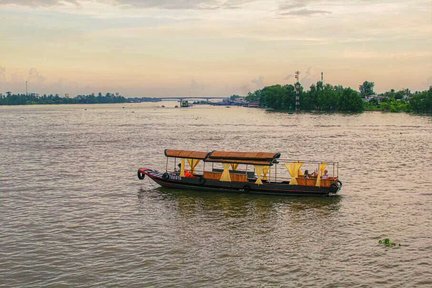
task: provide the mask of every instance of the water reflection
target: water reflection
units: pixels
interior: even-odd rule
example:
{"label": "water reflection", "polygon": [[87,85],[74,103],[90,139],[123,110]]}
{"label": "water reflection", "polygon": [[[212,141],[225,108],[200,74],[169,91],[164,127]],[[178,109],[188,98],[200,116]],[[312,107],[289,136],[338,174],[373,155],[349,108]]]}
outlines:
{"label": "water reflection", "polygon": [[299,197],[264,195],[227,193],[204,192],[193,190],[176,190],[159,187],[157,188],[148,190],[141,188],[138,193],[138,199],[141,204],[146,203],[148,198],[157,198],[173,205],[175,211],[184,216],[206,213],[220,213],[227,217],[232,218],[255,217],[263,219],[276,218],[278,213],[286,211],[294,215],[300,213],[304,213],[306,210],[311,211],[318,215],[324,216],[336,212],[340,209],[341,196],[325,197]]}

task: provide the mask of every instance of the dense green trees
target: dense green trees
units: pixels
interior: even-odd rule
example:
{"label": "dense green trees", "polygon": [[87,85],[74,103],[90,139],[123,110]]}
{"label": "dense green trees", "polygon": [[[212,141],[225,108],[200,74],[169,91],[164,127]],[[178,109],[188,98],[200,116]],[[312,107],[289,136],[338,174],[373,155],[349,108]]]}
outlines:
{"label": "dense green trees", "polygon": [[373,95],[376,93],[373,90],[374,86],[374,82],[364,81],[362,85],[359,86],[360,93],[362,97],[371,96],[369,95]]}
{"label": "dense green trees", "polygon": [[397,91],[393,89],[377,96],[377,98],[374,98],[364,104],[366,110],[374,110],[390,112],[411,112],[427,114],[432,114],[432,86],[430,89],[425,91],[412,93],[409,89],[404,89]]}
{"label": "dense green trees", "polygon": [[[428,91],[417,92],[413,94],[409,89],[405,89],[398,91],[393,90],[377,95],[373,92],[374,82],[365,81],[360,87],[360,93],[350,88],[325,84],[320,81],[312,85],[307,92],[300,86],[299,98],[300,110],[305,111],[344,112],[361,112],[365,110],[375,111],[398,112],[406,112],[425,113],[432,114],[432,86]],[[279,110],[295,110],[296,106],[296,92],[293,85],[272,85],[248,94],[246,98],[249,101],[259,101],[261,107]],[[371,96],[372,94],[376,98],[366,99],[365,96]]]}
{"label": "dense green trees", "polygon": [[[333,112],[337,111],[346,112],[359,112],[363,111],[363,107],[362,100],[359,93],[350,88],[345,88],[341,86],[333,86],[329,84],[324,85],[322,82],[318,82],[310,87],[310,91],[304,91],[300,85],[299,101],[301,111],[324,111]],[[283,86],[279,85],[272,85],[251,93],[246,98],[250,101],[260,101],[260,106],[280,110],[295,110],[296,100],[296,93],[294,85],[287,85]]]}
{"label": "dense green trees", "polygon": [[358,92],[350,88],[343,88],[338,98],[338,103],[337,107],[338,111],[347,112],[362,112],[364,109],[363,105],[363,101],[360,96]]}
{"label": "dense green trees", "polygon": [[417,113],[425,113],[432,114],[432,87],[430,87],[429,90],[415,93],[410,99],[409,104],[410,102],[411,108],[412,110]]}
{"label": "dense green trees", "polygon": [[83,95],[79,95],[73,98],[63,97],[58,96],[60,95],[46,95],[38,96],[34,94],[27,95],[23,94],[13,94],[9,92],[4,96],[0,96],[0,105],[18,105],[41,104],[85,104],[108,103],[125,103],[136,102],[153,101],[157,101],[161,99],[155,98],[126,98],[122,96],[110,93],[103,94],[98,92],[97,97],[95,94]]}
{"label": "dense green trees", "polygon": [[373,109],[371,110],[376,110],[388,112],[410,112],[411,110],[409,103],[409,102],[400,99],[396,99],[393,97],[389,98],[384,98],[381,102],[377,103],[378,109]]}

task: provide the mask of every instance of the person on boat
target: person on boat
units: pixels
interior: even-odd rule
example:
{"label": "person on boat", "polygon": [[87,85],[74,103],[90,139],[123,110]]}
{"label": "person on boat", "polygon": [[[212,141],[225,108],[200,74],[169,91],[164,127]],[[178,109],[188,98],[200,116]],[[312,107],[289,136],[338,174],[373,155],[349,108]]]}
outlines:
{"label": "person on boat", "polygon": [[181,169],[181,165],[179,162],[178,166],[177,164],[178,170],[175,166],[174,170],[175,174],[180,175]]}
{"label": "person on boat", "polygon": [[322,179],[328,179],[329,178],[328,171],[329,170],[324,170],[324,174],[322,175]]}
{"label": "person on boat", "polygon": [[[192,173],[191,172],[191,171],[185,169],[184,172],[184,177],[188,178],[192,178],[194,177]],[[181,172],[181,165],[179,162],[178,167],[178,171],[176,171],[179,175]]]}
{"label": "person on boat", "polygon": [[308,170],[305,170],[304,174],[304,178],[307,179],[308,179],[312,176],[310,175]]}

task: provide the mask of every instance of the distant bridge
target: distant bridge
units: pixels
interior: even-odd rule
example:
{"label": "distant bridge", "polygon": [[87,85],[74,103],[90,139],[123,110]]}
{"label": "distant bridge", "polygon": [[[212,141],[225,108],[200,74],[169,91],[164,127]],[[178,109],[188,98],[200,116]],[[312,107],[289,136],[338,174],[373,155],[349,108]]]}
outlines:
{"label": "distant bridge", "polygon": [[160,99],[162,101],[175,101],[192,100],[196,101],[197,100],[207,100],[205,101],[214,100],[222,100],[227,98],[229,97],[223,97],[220,96],[216,97],[169,97],[157,98]]}

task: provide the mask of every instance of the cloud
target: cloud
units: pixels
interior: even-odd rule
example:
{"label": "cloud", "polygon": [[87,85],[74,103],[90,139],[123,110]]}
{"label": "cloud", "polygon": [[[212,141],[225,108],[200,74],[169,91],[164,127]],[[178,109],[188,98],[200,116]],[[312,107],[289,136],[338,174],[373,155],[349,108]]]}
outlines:
{"label": "cloud", "polygon": [[210,9],[218,7],[219,1],[215,0],[179,0],[175,1],[169,0],[116,0],[117,4],[122,5],[126,5],[135,7],[152,8],[175,9]]}
{"label": "cloud", "polygon": [[319,71],[311,66],[307,67],[306,71],[300,71],[300,78],[299,82],[304,86],[302,87],[310,87],[311,85],[316,83],[316,82],[321,80],[321,71]]}
{"label": "cloud", "polygon": [[193,79],[192,79],[190,83],[190,88],[191,94],[198,94],[198,95],[204,91],[205,91],[206,87],[207,86],[203,83],[201,83]]}
{"label": "cloud", "polygon": [[[97,2],[105,4],[110,4],[124,6],[128,6],[136,8],[149,8],[172,9],[233,9],[240,8],[243,4],[256,1],[254,0],[93,0],[93,2]],[[41,7],[58,6],[66,4],[73,4],[79,6],[81,0],[0,0],[0,5],[5,4],[11,4],[34,7]]]}
{"label": "cloud", "polygon": [[295,0],[293,1],[288,1],[282,2],[279,6],[279,10],[289,10],[302,8],[307,6],[307,3],[311,1]]}
{"label": "cloud", "polygon": [[24,6],[30,6],[34,7],[43,6],[51,6],[60,5],[68,3],[73,4],[78,4],[78,0],[0,0],[0,5],[5,4],[12,4]]}
{"label": "cloud", "polygon": [[116,3],[122,5],[126,5],[136,7],[150,8],[173,9],[235,9],[239,8],[244,4],[249,2],[253,2],[256,0],[117,0]]}
{"label": "cloud", "polygon": [[4,67],[0,66],[0,82],[5,82],[6,80],[6,69]]}
{"label": "cloud", "polygon": [[41,83],[45,81],[45,77],[41,74],[40,74],[36,68],[31,68],[29,71],[27,79],[27,81],[37,83]]}
{"label": "cloud", "polygon": [[250,81],[256,85],[256,87],[257,87],[261,89],[263,86],[264,88],[264,77],[262,76],[260,76],[257,78]]}
{"label": "cloud", "polygon": [[291,74],[287,75],[284,79],[284,80],[288,81],[292,79],[294,76],[293,74]]}
{"label": "cloud", "polygon": [[313,15],[316,14],[331,14],[331,12],[329,11],[321,10],[303,9],[299,9],[297,10],[293,10],[286,12],[280,13],[280,15],[284,15],[284,16],[288,15],[307,16]]}
{"label": "cloud", "polygon": [[426,88],[428,85],[430,90],[432,87],[432,76],[430,77],[428,77],[425,82],[424,85]]}
{"label": "cloud", "polygon": [[279,15],[286,16],[309,16],[317,14],[330,14],[331,12],[326,10],[318,9],[313,9],[307,8],[311,5],[316,3],[318,4],[322,1],[312,0],[289,0],[291,1],[287,1],[280,3],[279,8]]}

